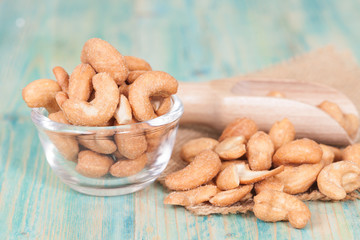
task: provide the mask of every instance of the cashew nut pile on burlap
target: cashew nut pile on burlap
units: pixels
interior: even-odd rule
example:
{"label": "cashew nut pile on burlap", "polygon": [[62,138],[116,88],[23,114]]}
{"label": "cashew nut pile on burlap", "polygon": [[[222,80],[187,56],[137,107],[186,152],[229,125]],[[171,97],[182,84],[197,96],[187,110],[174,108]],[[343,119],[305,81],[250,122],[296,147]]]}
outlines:
{"label": "cashew nut pile on burlap", "polygon": [[[169,111],[172,105],[171,96],[177,92],[178,84],[177,80],[167,73],[160,71],[153,71],[149,63],[142,59],[132,56],[124,56],[106,41],[96,38],[87,41],[83,47],[81,54],[81,62],[73,71],[70,76],[62,67],[58,66],[53,69],[56,81],[49,79],[39,79],[27,85],[22,92],[23,99],[30,108],[44,107],[48,111],[50,119],[56,122],[81,126],[114,126],[146,121],[165,114]],[[140,126],[132,125],[129,134],[117,134],[111,131],[98,132],[94,135],[81,135],[75,136],[47,131],[49,138],[57,148],[64,158],[76,162],[76,170],[81,174],[88,177],[101,177],[109,173],[115,177],[126,177],[140,172],[145,166],[148,160],[146,153],[155,149],[159,145],[163,132],[144,133]]]}
{"label": "cashew nut pile on burlap", "polygon": [[360,188],[360,144],[351,145],[342,150],[335,147],[320,144],[307,138],[295,139],[295,129],[292,123],[286,118],[273,124],[268,134],[259,130],[255,122],[247,118],[239,118],[230,123],[224,130],[219,139],[207,138],[197,138],[189,141],[183,145],[180,154],[182,159],[189,163],[185,168],[168,174],[164,179],[164,185],[172,191],[164,200],[164,204],[181,205],[189,208],[199,206],[205,203],[210,204],[215,207],[230,208],[237,203],[245,203],[252,198],[253,204],[251,209],[256,217],[264,221],[274,222],[279,221],[289,221],[294,228],[304,228],[310,219],[311,214],[307,206],[298,198],[299,194],[307,192],[311,188],[317,188],[323,195],[332,200],[345,200],[348,194]]}

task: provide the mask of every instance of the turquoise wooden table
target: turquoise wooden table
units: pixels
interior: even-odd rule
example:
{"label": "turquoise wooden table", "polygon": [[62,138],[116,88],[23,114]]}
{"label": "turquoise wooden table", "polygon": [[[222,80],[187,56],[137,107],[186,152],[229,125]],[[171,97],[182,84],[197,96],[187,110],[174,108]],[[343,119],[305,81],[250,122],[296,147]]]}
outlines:
{"label": "turquoise wooden table", "polygon": [[360,58],[359,1],[339,1],[335,0],[301,1],[172,1],[96,1],[0,0],[0,127],[0,239],[246,239],[294,238],[299,239],[343,239],[360,238],[360,201],[337,203],[307,202],[312,214],[311,221],[303,231],[292,228],[285,222],[273,224],[257,220],[252,214],[238,215],[197,217],[179,207],[165,206],[161,203],[166,193],[158,182],[138,193],[115,197],[93,197],[79,194],[60,182],[47,164],[27,108],[21,98],[21,89],[29,82],[39,78],[50,78],[52,66],[61,65],[70,71],[79,63],[80,50],[85,41],[92,37],[100,37],[112,43],[125,55],[135,55],[147,59],[155,69],[161,69],[184,81],[201,81],[237,75],[255,70],[314,48],[330,43],[351,49],[356,57]]}

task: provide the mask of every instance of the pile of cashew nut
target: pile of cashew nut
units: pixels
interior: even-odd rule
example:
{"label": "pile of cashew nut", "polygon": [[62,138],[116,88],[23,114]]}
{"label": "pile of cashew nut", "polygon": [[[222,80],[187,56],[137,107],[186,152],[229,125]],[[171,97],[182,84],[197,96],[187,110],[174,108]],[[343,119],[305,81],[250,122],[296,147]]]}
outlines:
{"label": "pile of cashew nut", "polygon": [[169,111],[172,105],[171,96],[177,92],[178,84],[177,80],[167,73],[160,71],[153,71],[149,63],[140,58],[129,56],[124,56],[106,41],[96,38],[87,41],[83,47],[81,54],[81,62],[73,71],[70,76],[63,68],[58,66],[53,69],[56,81],[49,79],[39,79],[27,85],[22,92],[23,99],[30,108],[44,107],[48,112],[49,119],[56,122],[81,126],[115,126],[127,124],[130,128],[129,133],[125,134],[105,130],[91,135],[73,135],[47,131],[47,135],[65,159],[76,162],[76,171],[85,176],[94,178],[101,177],[109,173],[115,177],[126,177],[140,172],[148,162],[147,153],[155,150],[160,143],[162,137],[169,129],[165,131],[145,131],[137,124],[132,123],[143,122],[165,114]]}
{"label": "pile of cashew nut", "polygon": [[294,228],[304,228],[310,219],[311,214],[306,204],[297,198],[296,194],[307,192],[311,188],[318,188],[321,193],[333,200],[344,200],[347,194],[360,188],[360,144],[351,145],[342,150],[335,147],[320,144],[307,138],[295,139],[295,129],[292,123],[286,118],[273,124],[268,134],[259,130],[255,122],[247,118],[240,118],[235,120],[226,127],[218,140],[210,138],[200,138],[191,140],[182,146],[181,155],[183,160],[190,163],[184,168],[165,177],[165,185],[172,191],[164,200],[164,204],[191,206],[206,202],[216,206],[225,207],[252,198],[254,203],[253,210],[256,217],[264,221],[274,222],[279,221],[289,221]]}

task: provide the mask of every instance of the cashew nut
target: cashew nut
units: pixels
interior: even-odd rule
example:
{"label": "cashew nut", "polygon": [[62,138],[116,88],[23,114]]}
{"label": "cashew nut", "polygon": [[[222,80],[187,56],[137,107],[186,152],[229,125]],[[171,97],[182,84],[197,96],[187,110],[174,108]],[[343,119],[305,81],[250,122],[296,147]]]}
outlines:
{"label": "cashew nut", "polygon": [[65,114],[68,120],[72,123],[76,125],[93,126],[97,126],[102,125],[109,121],[113,116],[118,104],[119,100],[119,92],[116,84],[112,78],[106,73],[99,73],[94,76],[92,82],[94,88],[96,92],[96,96],[94,100],[88,104],[88,102],[74,99],[68,99],[60,106]]}
{"label": "cashew nut", "polygon": [[283,191],[290,194],[296,194],[306,192],[316,180],[325,163],[321,162],[316,164],[302,164],[298,166],[285,166],[284,171],[278,174],[274,177],[280,180],[284,185]]}
{"label": "cashew nut", "polygon": [[123,95],[127,97],[128,98],[129,87],[130,86],[125,83],[119,86],[119,95]]}
{"label": "cashew nut", "polygon": [[321,161],[322,157],[322,151],[320,146],[315,141],[305,138],[297,140],[288,143],[280,147],[275,153],[273,157],[273,165],[277,166],[285,164],[294,164],[313,163],[317,163]]}
{"label": "cashew nut", "polygon": [[360,188],[360,166],[352,161],[340,161],[331,164],[322,169],[317,179],[317,184],[320,192],[332,199],[336,200],[340,200],[345,198],[347,193],[351,192],[359,188]]}
{"label": "cashew nut", "polygon": [[272,164],[272,157],[274,153],[274,145],[269,135],[261,131],[258,132],[251,136],[247,144],[247,155],[250,169],[255,171],[266,170],[270,169]]}
{"label": "cashew nut", "polygon": [[246,142],[244,136],[237,136],[235,137],[231,137],[227,138],[222,141],[216,146],[214,151],[217,153],[222,160],[233,160],[239,158],[245,154],[246,152],[246,147],[244,143]]}
{"label": "cashew nut", "polygon": [[77,171],[84,176],[89,177],[96,178],[101,177],[107,174],[114,161],[113,161],[111,157],[93,152],[88,150],[84,150],[86,151],[81,151],[78,156],[78,162],[75,169]]}
{"label": "cashew nut", "polygon": [[115,177],[126,177],[134,175],[140,172],[146,166],[148,159],[147,155],[145,154],[144,154],[135,159],[123,160],[119,160],[114,164],[111,166],[110,170],[110,174]]}
{"label": "cashew nut", "polygon": [[220,171],[224,170],[225,168],[231,165],[236,164],[246,164],[246,161],[244,160],[231,160],[229,161],[223,161],[221,167]]}
{"label": "cashew nut", "polygon": [[218,143],[220,143],[216,140],[211,138],[196,138],[198,139],[193,139],[184,144],[181,149],[180,155],[182,159],[188,162],[192,162],[197,155],[204,150],[213,150]]}
{"label": "cashew nut", "polygon": [[118,106],[115,112],[114,117],[116,120],[118,124],[129,124],[132,120],[132,110],[127,98],[123,95],[120,95],[119,105]]}
{"label": "cashew nut", "polygon": [[233,121],[234,122],[229,123],[223,131],[219,139],[219,141],[221,141],[228,137],[239,136],[243,135],[247,141],[253,134],[255,134],[258,130],[258,128],[256,124],[253,120],[246,118],[238,118]]}
{"label": "cashew nut", "polygon": [[171,101],[171,97],[164,98],[160,97],[152,97],[151,99],[151,103],[157,116],[161,116],[167,113],[168,113],[171,108],[172,103]]}
{"label": "cashew nut", "polygon": [[141,128],[137,126],[133,125],[134,126],[130,126],[129,133],[123,133],[115,134],[114,137],[118,150],[122,155],[129,159],[135,159],[140,157],[147,149],[147,143],[146,139],[145,134]]}
{"label": "cashew nut", "polygon": [[135,70],[137,71],[133,71],[129,72],[129,74],[127,80],[128,83],[131,84],[141,75],[147,71],[139,70]]}
{"label": "cashew nut", "polygon": [[157,96],[163,97],[165,98],[169,97],[177,92],[178,85],[177,80],[167,73],[158,71],[148,71],[137,78],[137,79],[134,83],[130,85],[129,92],[129,101],[132,107],[135,118],[139,121],[146,121],[157,117],[151,104],[150,97]]}
{"label": "cashew nut", "polygon": [[333,149],[328,146],[323,144],[319,144],[319,145],[321,148],[323,153],[322,156],[322,164],[323,162],[324,166],[326,166],[332,163],[332,161],[333,163],[335,158],[335,154],[333,150]]}
{"label": "cashew nut", "polygon": [[57,82],[60,86],[62,90],[63,91],[67,93],[68,93],[69,80],[69,76],[65,69],[59,66],[57,66],[53,68],[53,73],[55,77]]}
{"label": "cashew nut", "polygon": [[70,99],[86,101],[88,101],[93,89],[92,83],[92,79],[93,77],[96,73],[92,67],[88,64],[79,64],[73,71],[69,79],[69,90],[68,95]]}
{"label": "cashew nut", "polygon": [[22,91],[22,96],[28,107],[33,108],[37,108],[42,107],[46,108],[49,113],[58,112],[60,109],[55,100],[55,96],[57,92],[61,91],[61,88],[57,82],[53,80],[47,79],[38,79],[28,84]]}
{"label": "cashew nut", "polygon": [[275,149],[276,150],[285,144],[290,142],[294,140],[296,134],[295,129],[292,123],[286,118],[285,118],[281,121],[274,123],[269,132],[269,135],[274,145]]}
{"label": "cashew nut", "polygon": [[279,91],[271,91],[269,92],[268,92],[266,96],[273,97],[281,98],[285,98],[286,97],[285,94]]}
{"label": "cashew nut", "polygon": [[81,62],[89,64],[94,68],[97,73],[101,73],[105,72],[109,74],[115,81],[119,86],[127,79],[128,73],[128,69],[124,58],[112,45],[105,41],[97,38],[90,39],[84,44],[81,55]]}
{"label": "cashew nut", "polygon": [[[66,159],[70,161],[76,161],[79,150],[78,142],[76,140],[74,136],[67,134],[64,133],[47,131],[47,134],[52,143],[54,144],[61,155]],[[70,124],[61,110],[58,112],[49,114],[48,118],[53,121],[65,124]]]}
{"label": "cashew nut", "polygon": [[143,59],[137,57],[131,56],[124,56],[127,66],[130,72],[132,71],[136,71],[140,70],[145,71],[151,71],[152,69],[149,63],[147,62]]}
{"label": "cashew nut", "polygon": [[318,105],[318,109],[319,108],[324,111],[328,114],[342,126],[344,125],[344,117],[343,113],[340,108],[337,104],[329,101],[323,101],[322,103]]}
{"label": "cashew nut", "polygon": [[183,169],[173,173],[169,174],[165,179],[165,184],[169,189],[178,190],[185,190],[192,189],[201,185],[208,182],[217,175],[221,167],[221,162],[217,154],[211,150],[205,150],[198,154],[195,158],[190,164]]}
{"label": "cashew nut", "polygon": [[191,190],[179,192],[173,192],[168,195],[164,200],[164,204],[166,204],[188,206],[196,205],[210,200],[210,198],[211,198],[217,194],[219,190],[218,189],[215,185],[204,185]]}
{"label": "cashew nut", "polygon": [[304,228],[310,219],[311,218],[311,214],[308,208],[304,203],[294,196],[279,191],[271,190],[264,190],[254,197],[254,203],[253,211],[256,217],[266,222],[289,221],[292,226],[296,228]]}
{"label": "cashew nut", "polygon": [[355,144],[351,145],[350,145],[345,148],[342,153],[343,160],[347,161],[351,161],[358,164],[360,167],[360,143]]}
{"label": "cashew nut", "polygon": [[116,151],[117,147],[113,140],[112,140],[105,134],[98,133],[95,135],[84,135],[78,136],[78,140],[81,145],[95,152],[103,154],[110,154]]}
{"label": "cashew nut", "polygon": [[228,206],[240,201],[241,200],[248,194],[250,193],[253,188],[253,185],[244,185],[237,187],[237,188],[226,191],[222,191],[218,193],[213,197],[209,200],[212,205],[219,206]]}
{"label": "cashew nut", "polygon": [[283,191],[284,189],[284,184],[282,180],[280,179],[275,175],[275,176],[270,177],[263,180],[255,184],[255,187],[254,187],[256,194],[258,194],[262,191],[267,190],[272,190]]}
{"label": "cashew nut", "polygon": [[357,132],[359,128],[359,120],[357,116],[353,114],[344,114],[344,123],[343,127],[350,137],[355,137]]}
{"label": "cashew nut", "polygon": [[284,170],[284,166],[280,166],[272,170],[256,171],[251,171],[247,164],[232,164],[224,169],[224,170],[220,172],[217,178],[216,183],[219,189],[224,190],[228,190],[233,189],[239,186],[239,184],[250,184],[258,182],[270,177],[278,174]]}

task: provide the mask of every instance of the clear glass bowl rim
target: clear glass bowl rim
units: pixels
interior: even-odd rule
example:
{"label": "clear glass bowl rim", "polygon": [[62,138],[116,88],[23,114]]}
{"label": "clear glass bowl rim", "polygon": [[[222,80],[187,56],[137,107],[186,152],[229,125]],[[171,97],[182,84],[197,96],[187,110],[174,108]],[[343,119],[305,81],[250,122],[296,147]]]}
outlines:
{"label": "clear glass bowl rim", "polygon": [[144,129],[154,127],[159,127],[164,126],[177,120],[182,116],[184,110],[183,105],[179,97],[173,95],[171,96],[173,104],[169,112],[163,115],[153,119],[147,121],[129,124],[125,125],[113,126],[95,127],[70,125],[61,123],[55,122],[51,120],[43,114],[45,108],[33,108],[31,112],[31,116],[32,120],[36,126],[49,131],[62,132],[67,133],[90,134],[98,131],[111,130],[122,131],[131,130],[133,126],[138,126]]}

